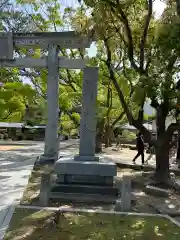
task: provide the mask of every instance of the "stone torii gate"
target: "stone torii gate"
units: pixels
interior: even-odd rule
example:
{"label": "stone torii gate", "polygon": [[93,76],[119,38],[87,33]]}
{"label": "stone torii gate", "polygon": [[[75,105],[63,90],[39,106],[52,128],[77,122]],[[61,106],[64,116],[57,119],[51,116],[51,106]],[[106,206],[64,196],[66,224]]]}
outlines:
{"label": "stone torii gate", "polygon": [[[59,47],[67,49],[85,48],[89,48],[92,42],[90,38],[86,37],[82,37],[78,36],[74,31],[70,31],[68,32],[64,32],[22,33],[0,33],[0,67],[32,68],[48,68],[47,89],[47,104],[48,110],[47,123],[45,135],[45,143],[44,154],[40,158],[40,162],[47,161],[53,161],[57,158],[58,154],[57,142],[58,132],[58,110],[59,112],[58,103],[58,92],[59,72],[59,68],[70,69],[85,69],[85,60],[79,59],[70,59],[63,57],[58,57]],[[14,47],[29,48],[48,48],[48,56],[40,59],[23,58],[13,59],[13,53]]]}
{"label": "stone torii gate", "polygon": [[[76,60],[71,60],[58,57],[58,44],[63,48],[81,48],[90,47],[91,41],[87,38],[78,37],[74,32],[64,32],[60,33],[43,33],[9,34],[0,37],[0,46],[4,46],[0,50],[0,67],[48,67],[47,94],[48,116],[45,138],[45,144],[44,155],[40,157],[39,162],[42,163],[49,161],[56,161],[54,167],[54,172],[57,175],[56,184],[49,184],[45,181],[45,186],[51,185],[50,193],[51,193],[49,198],[54,199],[53,198],[77,200],[78,197],[82,202],[82,193],[86,193],[86,197],[89,201],[101,198],[104,201],[113,203],[118,195],[118,189],[114,185],[114,178],[117,172],[116,165],[108,159],[99,159],[95,154],[96,119],[96,99],[97,97],[98,67],[85,67],[84,61],[75,59]],[[57,160],[57,140],[58,118],[58,90],[59,68],[74,68],[83,69],[84,74],[83,79],[82,102],[80,129],[80,140],[79,155],[75,156],[64,157]],[[48,57],[41,59],[13,59],[13,45],[20,47],[37,47],[41,48],[48,47]],[[49,189],[46,195],[49,194]],[[42,190],[42,195],[44,190]]]}

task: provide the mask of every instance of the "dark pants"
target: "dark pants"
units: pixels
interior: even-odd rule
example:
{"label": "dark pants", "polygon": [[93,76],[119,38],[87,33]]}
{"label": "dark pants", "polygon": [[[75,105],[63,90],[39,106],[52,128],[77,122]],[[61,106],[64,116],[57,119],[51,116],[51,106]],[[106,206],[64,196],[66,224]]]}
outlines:
{"label": "dark pants", "polygon": [[134,163],[136,159],[140,156],[141,156],[142,164],[144,164],[144,150],[138,150],[138,152],[136,156],[134,157],[133,161]]}

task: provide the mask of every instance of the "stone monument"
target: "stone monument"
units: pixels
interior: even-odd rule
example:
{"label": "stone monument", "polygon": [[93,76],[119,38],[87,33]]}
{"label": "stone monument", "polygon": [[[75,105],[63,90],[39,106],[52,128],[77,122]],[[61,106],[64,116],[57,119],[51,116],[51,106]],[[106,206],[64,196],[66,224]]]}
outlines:
{"label": "stone monument", "polygon": [[70,156],[61,158],[55,162],[54,171],[57,175],[56,183],[52,186],[51,193],[51,197],[54,198],[74,200],[79,200],[83,201],[85,200],[94,201],[107,202],[111,203],[116,201],[116,198],[118,194],[118,189],[114,187],[114,177],[117,173],[116,165],[109,159],[99,159],[95,154],[96,121],[96,109],[98,74],[98,68],[94,67],[85,67],[83,70],[84,74],[83,79],[82,102],[81,116],[80,129],[80,140],[79,155],[75,156]]}

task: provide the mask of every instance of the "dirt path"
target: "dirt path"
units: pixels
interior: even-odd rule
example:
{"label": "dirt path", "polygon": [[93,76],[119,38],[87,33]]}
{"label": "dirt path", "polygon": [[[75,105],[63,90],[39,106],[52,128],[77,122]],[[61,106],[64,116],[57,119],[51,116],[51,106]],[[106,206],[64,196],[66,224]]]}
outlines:
{"label": "dirt path", "polygon": [[3,145],[1,146],[0,147],[0,151],[6,151],[10,150],[21,149],[25,147],[23,146],[14,145],[8,146],[9,145],[5,146],[7,145]]}

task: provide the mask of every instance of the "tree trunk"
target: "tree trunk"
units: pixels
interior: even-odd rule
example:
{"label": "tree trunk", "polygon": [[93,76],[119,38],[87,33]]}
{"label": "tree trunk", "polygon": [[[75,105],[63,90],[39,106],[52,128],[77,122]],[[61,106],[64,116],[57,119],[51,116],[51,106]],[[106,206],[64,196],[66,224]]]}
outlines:
{"label": "tree trunk", "polygon": [[180,163],[180,131],[178,134],[178,145],[177,149],[176,162],[179,163]]}
{"label": "tree trunk", "polygon": [[111,128],[111,130],[109,142],[109,147],[113,147],[112,146],[114,139],[114,135],[113,128]]}
{"label": "tree trunk", "polygon": [[102,151],[102,138],[104,126],[104,119],[100,119],[102,120],[97,121],[96,132],[96,147],[95,152],[97,153],[101,153]]}
{"label": "tree trunk", "polygon": [[113,131],[111,126],[106,126],[105,129],[104,136],[104,140],[105,148],[107,148],[111,146],[112,144],[112,139]]}
{"label": "tree trunk", "polygon": [[163,106],[159,106],[159,109],[157,109],[156,119],[157,133],[157,145],[155,150],[156,158],[156,168],[155,179],[160,183],[167,183],[170,177],[169,170],[169,141],[166,141],[166,139],[164,139],[166,130],[166,127],[165,122],[167,114],[165,114],[163,110]]}
{"label": "tree trunk", "polygon": [[96,145],[95,152],[97,153],[101,153],[102,151],[102,137],[100,133],[97,133],[96,136]]}
{"label": "tree trunk", "polygon": [[162,183],[168,183],[169,178],[170,180],[169,163],[169,147],[165,145],[162,147],[158,147],[155,149],[156,159],[156,169],[155,178],[157,182]]}
{"label": "tree trunk", "polygon": [[176,0],[176,6],[177,10],[177,14],[180,18],[180,0]]}

